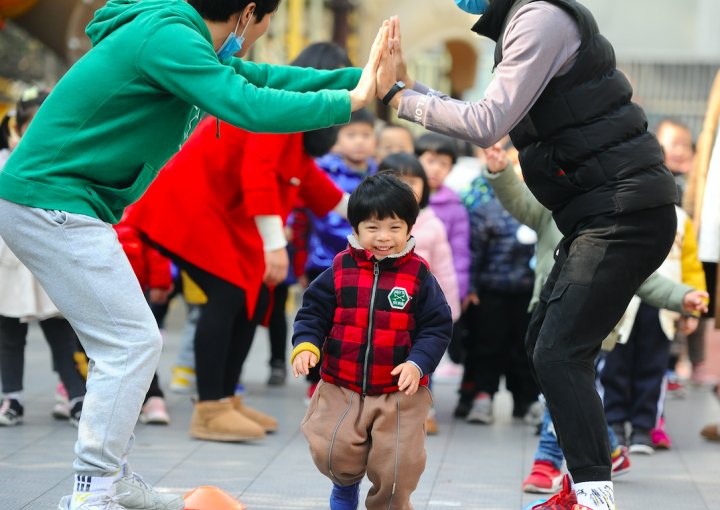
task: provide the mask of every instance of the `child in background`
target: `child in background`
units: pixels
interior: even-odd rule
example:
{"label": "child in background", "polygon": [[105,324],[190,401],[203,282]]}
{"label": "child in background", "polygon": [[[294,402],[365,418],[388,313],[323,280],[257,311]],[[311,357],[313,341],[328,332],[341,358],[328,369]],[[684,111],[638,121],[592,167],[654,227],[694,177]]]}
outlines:
{"label": "child in background", "polygon": [[468,214],[457,193],[443,184],[450,172],[457,159],[457,149],[455,141],[451,138],[433,133],[429,133],[420,137],[416,143],[415,152],[426,173],[429,187],[429,205],[444,225],[452,251],[453,263],[457,277],[460,299],[463,300],[468,296],[471,257],[470,252],[470,224]]}
{"label": "child in background", "polygon": [[[377,141],[374,129],[375,117],[369,110],[362,109],[353,113],[348,124],[339,128],[336,141],[330,153],[315,160],[317,164],[342,191],[352,193],[364,178],[375,173],[377,169],[377,165],[373,157],[376,149]],[[304,281],[310,283],[324,271],[331,266],[335,256],[347,247],[347,238],[352,232],[349,222],[336,212],[331,212],[321,217],[308,213],[309,231],[307,245],[307,258]],[[307,396],[311,397],[320,380],[319,367],[310,371],[307,378],[309,384]]]}
{"label": "child in background", "polygon": [[415,146],[415,142],[413,134],[406,126],[394,124],[386,124],[380,131],[378,135],[377,161],[381,161],[390,155],[401,152],[414,154]]}
{"label": "child in background", "polygon": [[[444,293],[451,310],[453,322],[457,322],[461,313],[461,306],[457,278],[453,265],[453,257],[444,226],[432,209],[428,206],[430,193],[427,176],[421,164],[415,156],[405,153],[397,153],[387,157],[381,162],[379,170],[384,173],[395,175],[408,184],[414,192],[418,201],[420,211],[412,232],[416,245],[415,250],[417,254],[425,259]],[[438,434],[438,426],[435,417],[435,410],[432,406],[426,421],[426,432],[430,435]]]}
{"label": "child in background", "polygon": [[301,427],[310,445],[311,454],[318,469],[333,482],[330,510],[354,510],[358,508],[360,483],[366,472],[373,485],[364,503],[367,509],[411,508],[409,500],[425,467],[424,425],[432,400],[427,384],[427,375],[435,369],[449,342],[452,325],[450,310],[438,284],[425,262],[414,253],[414,241],[410,233],[418,214],[418,203],[413,191],[397,178],[389,175],[376,175],[365,179],[350,197],[347,214],[353,230],[348,249],[337,255],[331,268],[322,273],[307,289],[295,322],[292,360],[294,376],[304,375],[319,362],[322,350],[322,379],[311,401]]}

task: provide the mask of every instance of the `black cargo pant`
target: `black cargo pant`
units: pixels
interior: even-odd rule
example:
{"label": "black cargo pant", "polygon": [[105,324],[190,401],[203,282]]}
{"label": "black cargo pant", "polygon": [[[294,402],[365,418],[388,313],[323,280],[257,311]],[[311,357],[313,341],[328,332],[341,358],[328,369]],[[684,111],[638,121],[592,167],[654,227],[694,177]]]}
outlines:
{"label": "black cargo pant", "polygon": [[621,318],[631,298],[639,286],[666,258],[675,236],[677,219],[673,204],[612,217],[601,216],[585,221],[558,245],[555,264],[542,290],[539,303],[532,316],[528,330],[526,345],[532,368],[548,404],[560,445],[565,455],[569,471],[576,483],[611,480],[611,464],[606,421],[601,400],[595,388],[595,370],[594,361],[602,342]]}

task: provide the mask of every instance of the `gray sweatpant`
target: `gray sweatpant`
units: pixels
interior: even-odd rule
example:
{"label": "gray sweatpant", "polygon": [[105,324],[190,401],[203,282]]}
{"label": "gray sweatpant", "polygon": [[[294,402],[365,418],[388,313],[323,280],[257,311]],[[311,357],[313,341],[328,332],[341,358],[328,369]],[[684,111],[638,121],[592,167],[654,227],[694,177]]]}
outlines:
{"label": "gray sweatpant", "polygon": [[114,476],[120,470],[132,442],[133,430],[143,402],[159,360],[162,340],[155,320],[147,304],[135,275],[111,225],[84,215],[26,207],[0,199],[0,235],[15,254],[34,274],[58,308],[74,328],[90,360],[87,387],[75,450],[77,457],[74,464],[76,473],[93,476]]}

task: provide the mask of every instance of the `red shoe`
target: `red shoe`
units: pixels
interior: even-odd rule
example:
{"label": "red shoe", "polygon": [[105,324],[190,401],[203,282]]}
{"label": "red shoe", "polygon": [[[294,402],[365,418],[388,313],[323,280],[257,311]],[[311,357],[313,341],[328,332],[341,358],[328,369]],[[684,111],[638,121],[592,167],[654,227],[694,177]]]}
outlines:
{"label": "red shoe", "polygon": [[563,478],[562,474],[551,462],[539,460],[534,462],[530,474],[525,480],[522,485],[522,490],[527,493],[554,494],[560,490]]}
{"label": "red shoe", "polygon": [[308,388],[306,396],[304,399],[305,405],[309,405],[310,401],[314,394],[317,388],[319,383],[315,382],[316,383],[311,383],[309,387]]}
{"label": "red shoe", "polygon": [[631,467],[630,457],[629,455],[628,448],[624,446],[619,446],[616,450],[612,455],[612,476],[614,477],[619,476],[626,473],[630,471]]}
{"label": "red shoe", "polygon": [[565,475],[561,491],[556,495],[547,501],[533,507],[532,510],[593,510],[585,506],[578,504],[575,493],[571,488],[569,475]]}

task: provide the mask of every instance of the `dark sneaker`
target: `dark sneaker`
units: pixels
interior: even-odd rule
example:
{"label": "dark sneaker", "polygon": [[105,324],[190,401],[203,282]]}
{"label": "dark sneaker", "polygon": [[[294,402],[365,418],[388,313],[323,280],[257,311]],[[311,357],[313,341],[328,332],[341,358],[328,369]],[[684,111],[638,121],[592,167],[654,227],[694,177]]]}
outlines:
{"label": "dark sneaker", "polygon": [[650,455],[654,453],[654,449],[652,439],[649,430],[641,429],[634,429],[631,435],[630,440],[629,452],[632,454],[641,454]]}
{"label": "dark sneaker", "polygon": [[284,362],[280,361],[272,361],[270,375],[267,384],[270,386],[281,386],[285,384],[287,370]]}
{"label": "dark sneaker", "polygon": [[333,487],[330,498],[330,510],[357,510],[359,502],[359,493],[360,481],[350,486],[340,486],[333,483]]}
{"label": "dark sneaker", "polygon": [[628,436],[626,430],[624,423],[617,422],[609,424],[609,425],[616,437],[618,441],[621,446],[629,446]]}
{"label": "dark sneaker", "polygon": [[74,426],[78,428],[79,424],[83,405],[83,398],[72,399],[74,400],[70,404],[69,422]]}
{"label": "dark sneaker", "polygon": [[15,399],[4,399],[0,405],[0,426],[14,426],[21,423],[24,412],[23,406]]}
{"label": "dark sneaker", "polygon": [[454,417],[463,419],[467,417],[470,412],[472,408],[473,400],[470,396],[470,398],[465,397],[461,397],[459,400],[457,405],[454,411]]}

